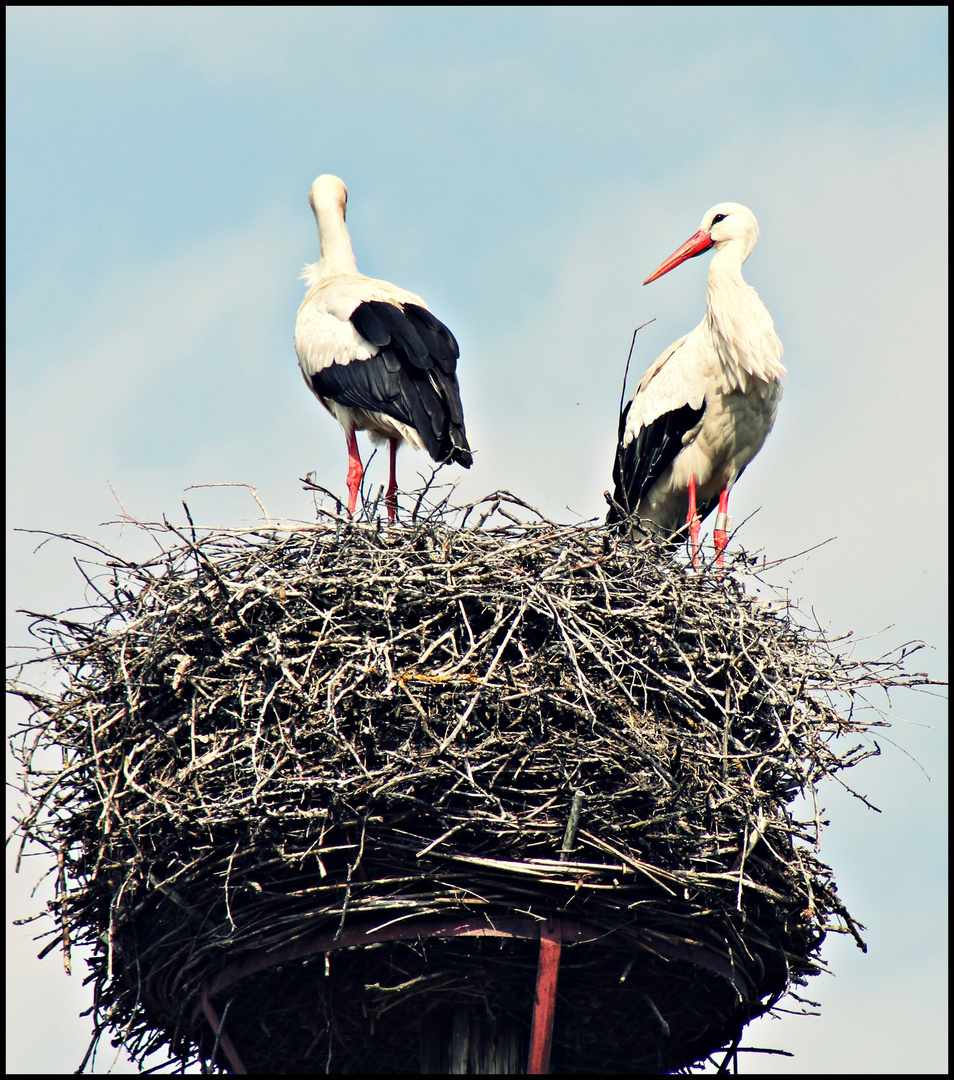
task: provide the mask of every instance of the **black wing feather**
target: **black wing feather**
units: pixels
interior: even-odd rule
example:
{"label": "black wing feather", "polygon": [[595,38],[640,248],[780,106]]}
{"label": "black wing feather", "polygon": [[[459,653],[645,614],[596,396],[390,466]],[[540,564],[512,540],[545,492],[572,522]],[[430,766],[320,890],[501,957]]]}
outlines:
{"label": "black wing feather", "polygon": [[435,359],[446,375],[455,375],[459,351],[458,344],[450,330],[426,309],[414,304],[404,304],[404,312],[409,322],[413,325],[420,336],[426,343],[431,356]]}
{"label": "black wing feather", "polygon": [[434,461],[452,460],[469,468],[473,459],[466,435],[458,383],[455,373],[459,349],[452,333],[427,310],[411,303],[402,307],[377,300],[360,304],[351,315],[351,323],[363,338],[379,349],[369,360],[354,360],[345,365],[334,363],[311,377],[311,387],[317,395],[349,407],[382,413],[415,428]]}
{"label": "black wing feather", "polygon": [[357,331],[372,344],[380,347],[390,344],[403,351],[411,363],[425,370],[433,366],[435,361],[412,321],[407,318],[401,308],[389,303],[378,301],[369,301],[359,305],[352,314],[350,320]]}
{"label": "black wing feather", "polygon": [[[615,486],[614,501],[630,514],[634,512],[643,496],[649,491],[683,448],[683,436],[698,424],[705,410],[705,405],[697,409],[687,405],[664,414],[643,428],[627,447],[622,446],[628,414],[633,401],[629,401],[620,417],[618,442],[613,472]],[[612,505],[607,518],[607,524],[619,520],[619,514]],[[700,517],[705,517],[717,504],[717,500],[703,511],[700,507]]]}

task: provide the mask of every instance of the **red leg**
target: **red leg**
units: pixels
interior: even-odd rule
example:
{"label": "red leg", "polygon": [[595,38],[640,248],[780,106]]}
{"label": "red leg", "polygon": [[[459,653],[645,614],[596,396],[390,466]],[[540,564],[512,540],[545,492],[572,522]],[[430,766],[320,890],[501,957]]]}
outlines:
{"label": "red leg", "polygon": [[724,551],[728,540],[726,529],[728,521],[727,509],[728,499],[728,489],[723,489],[720,495],[719,506],[713,535],[714,545],[717,554],[716,561],[717,567],[722,568]]}
{"label": "red leg", "polygon": [[689,481],[689,506],[686,521],[689,526],[692,549],[692,560],[694,568],[699,566],[699,547],[700,521],[697,510],[695,475],[691,475]]}
{"label": "red leg", "polygon": [[396,454],[400,440],[393,437],[390,441],[390,472],[389,483],[386,495],[386,503],[389,521],[394,521],[396,513],[396,495],[398,488],[396,477]]}
{"label": "red leg", "polygon": [[347,484],[349,491],[349,503],[348,508],[350,516],[354,514],[360,485],[363,475],[363,469],[358,450],[356,436],[353,428],[346,434],[349,459],[349,466],[347,478]]}

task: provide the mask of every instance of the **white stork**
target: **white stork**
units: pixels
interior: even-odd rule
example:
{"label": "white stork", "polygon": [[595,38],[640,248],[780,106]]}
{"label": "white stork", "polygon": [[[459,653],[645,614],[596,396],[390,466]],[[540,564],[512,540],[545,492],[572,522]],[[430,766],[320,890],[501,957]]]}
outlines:
{"label": "white stork", "polygon": [[347,190],[341,178],[324,174],[315,180],[308,196],[319,229],[320,261],[304,267],[302,277],[309,287],[297,315],[294,343],[302,373],[309,388],[337,419],[345,433],[349,457],[349,513],[354,513],[363,472],[355,432],[366,429],[373,441],[390,443],[390,475],[386,498],[389,519],[394,520],[397,488],[395,469],[397,448],[404,439],[417,449],[424,448],[437,463],[452,460],[469,469],[473,460],[466,436],[456,371],[459,347],[451,331],[433,316],[421,298],[386,281],[369,278],[358,272],[346,223]]}
{"label": "white stork", "polygon": [[[713,537],[719,567],[727,541],[728,499],[732,486],[762,446],[773,425],[782,392],[781,377],[787,375],[773,321],[756,291],[743,280],[741,266],[754,249],[760,232],[753,212],[738,203],[719,203],[707,212],[698,231],[646,278],[645,285],[687,260],[715,248],[708,274],[706,315],[695,329],[669,346],[646,371],[620,418],[618,447],[614,465],[615,503],[659,534],[670,534],[689,524],[694,566],[698,564],[700,522],[719,504]],[[612,505],[607,521],[619,520],[619,513]]]}

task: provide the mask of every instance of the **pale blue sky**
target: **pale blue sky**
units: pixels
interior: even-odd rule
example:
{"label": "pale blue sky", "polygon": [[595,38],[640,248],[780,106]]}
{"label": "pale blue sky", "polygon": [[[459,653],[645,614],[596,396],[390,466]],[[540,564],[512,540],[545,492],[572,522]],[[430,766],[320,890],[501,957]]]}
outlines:
{"label": "pale blue sky", "polygon": [[[643,289],[642,279],[697,228],[707,207],[727,199],[752,207],[762,236],[744,271],[773,314],[790,374],[775,431],[732,495],[736,523],[757,511],[735,542],[775,557],[836,540],[784,569],[794,595],[836,630],[868,634],[887,626],[882,648],[919,636],[938,646],[921,661],[939,678],[947,673],[947,10],[942,8],[468,9],[7,8],[7,171],[8,525],[93,534],[118,545],[136,545],[137,537],[99,526],[118,514],[107,480],[136,517],[177,516],[186,485],[237,480],[255,484],[272,518],[307,519],[310,505],[296,478],[314,469],[321,484],[343,492],[347,459],[341,432],[303,386],[291,342],[303,264],[318,258],[307,188],[320,172],[338,173],[349,187],[348,221],[360,270],[420,293],[461,342],[460,383],[476,465],[459,479],[461,500],[505,485],[565,521],[601,515],[612,460],[621,374],[634,325],[657,318],[638,338],[632,376],[699,320],[705,305],[705,256]],[[823,793],[832,824],[823,849],[851,911],[869,926],[867,957],[840,939],[825,946],[834,975],[812,980],[822,1018],[765,1019],[749,1029],[748,1044],[793,1049],[796,1057],[742,1060],[747,1071],[943,1071],[947,1068],[946,709],[942,702],[902,694],[891,703],[901,722],[855,780],[884,813],[875,815],[834,788]],[[8,929],[8,1063],[12,1071],[67,1071],[77,1066],[89,1037],[81,969],[67,980],[54,954],[40,963],[24,929]],[[25,625],[12,608],[63,608],[83,594],[68,552],[8,532],[8,635],[21,643]],[[205,524],[237,525],[256,519],[257,506],[239,490],[189,491],[192,513]],[[10,915],[32,911],[23,874],[10,885]],[[425,458],[403,449],[398,480],[410,487]]]}

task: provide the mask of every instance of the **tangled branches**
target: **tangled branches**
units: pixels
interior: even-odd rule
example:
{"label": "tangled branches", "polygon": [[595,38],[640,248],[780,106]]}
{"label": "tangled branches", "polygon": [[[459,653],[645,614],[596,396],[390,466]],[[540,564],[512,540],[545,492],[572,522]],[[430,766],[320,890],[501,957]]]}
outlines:
{"label": "tangled branches", "polygon": [[[111,1031],[139,1058],[161,1047],[183,1062],[214,1057],[217,1046],[201,1014],[202,995],[230,963],[253,958],[256,975],[232,982],[227,1024],[248,1066],[276,1070],[339,1068],[416,1069],[405,1031],[436,1003],[475,999],[525,1020],[533,958],[517,944],[407,941],[313,958],[304,937],[461,914],[573,918],[607,936],[603,947],[575,945],[564,965],[553,1061],[556,1071],[679,1068],[711,1052],[818,968],[821,943],[829,930],[860,935],[817,852],[819,821],[795,819],[792,800],[879,750],[867,733],[886,721],[861,705],[868,690],[926,683],[904,667],[909,650],[866,663],[800,622],[784,601],[765,603],[742,589],[753,567],[739,554],[725,577],[691,574],[653,540],[622,542],[598,526],[558,526],[505,492],[456,511],[440,505],[390,529],[323,511],[316,526],[299,530],[187,531],[152,525],[159,552],[148,561],[131,562],[78,537],[99,553],[95,608],[88,618],[36,615],[31,631],[46,644],[34,663],[53,664],[61,687],[46,692],[27,685],[20,669],[11,686],[34,710],[12,743],[23,770],[19,833],[57,858],[59,886],[47,948],[90,947],[97,1031]],[[279,972],[261,957],[292,957]],[[574,804],[580,827],[566,828]]]}

